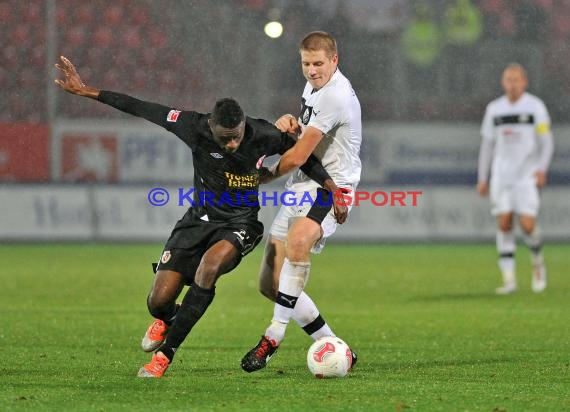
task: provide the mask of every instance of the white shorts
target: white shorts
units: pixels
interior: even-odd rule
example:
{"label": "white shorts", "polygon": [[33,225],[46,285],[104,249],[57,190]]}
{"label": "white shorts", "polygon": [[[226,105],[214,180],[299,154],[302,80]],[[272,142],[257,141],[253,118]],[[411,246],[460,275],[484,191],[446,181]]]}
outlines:
{"label": "white shorts", "polygon": [[492,207],[491,212],[494,216],[513,212],[519,215],[524,215],[536,217],[538,215],[540,204],[540,198],[539,191],[536,185],[533,181],[520,183],[513,186],[503,187],[491,184],[490,191],[490,198]]}
{"label": "white shorts", "polygon": [[[300,200],[309,196],[313,199],[317,199],[317,191],[314,189],[303,192],[287,192],[292,194],[287,197],[287,203],[295,203],[292,205],[282,205],[278,213],[274,219],[271,226],[270,231],[271,236],[282,241],[286,240],[289,228],[294,219],[300,217],[305,217],[313,205],[308,202],[302,202]],[[322,221],[321,226],[323,233],[322,237],[315,244],[310,251],[316,255],[321,252],[324,247],[327,238],[335,232],[338,224],[334,215],[334,209],[332,206],[331,209]],[[349,197],[354,191],[344,195]],[[352,203],[348,207],[350,212]]]}

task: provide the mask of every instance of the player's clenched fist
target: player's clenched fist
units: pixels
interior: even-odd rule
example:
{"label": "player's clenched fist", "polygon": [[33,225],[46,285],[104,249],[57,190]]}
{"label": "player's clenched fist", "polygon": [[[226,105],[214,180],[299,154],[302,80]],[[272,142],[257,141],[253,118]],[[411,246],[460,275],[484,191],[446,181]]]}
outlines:
{"label": "player's clenched fist", "polygon": [[292,135],[296,135],[300,132],[300,128],[299,124],[297,120],[292,114],[287,114],[282,116],[275,122],[275,126],[283,132],[287,132],[287,133]]}

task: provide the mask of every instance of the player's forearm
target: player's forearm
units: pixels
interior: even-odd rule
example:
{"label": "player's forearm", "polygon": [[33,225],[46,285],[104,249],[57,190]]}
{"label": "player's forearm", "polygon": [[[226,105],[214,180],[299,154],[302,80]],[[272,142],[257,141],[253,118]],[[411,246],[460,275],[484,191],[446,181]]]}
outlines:
{"label": "player's forearm", "polygon": [[489,139],[483,137],[481,144],[479,155],[478,164],[478,182],[486,182],[488,181],[494,146],[493,142]]}
{"label": "player's forearm", "polygon": [[142,101],[128,95],[120,93],[110,91],[102,90],[98,96],[98,100],[104,103],[124,112],[138,116],[141,111],[142,107]]}
{"label": "player's forearm", "polygon": [[86,97],[97,100],[99,96],[101,90],[93,87],[87,86],[85,86],[80,89],[74,92],[73,93],[77,95]]}
{"label": "player's forearm", "polygon": [[324,181],[322,185],[323,188],[332,193],[338,193],[339,189],[339,188],[333,180],[330,177]]}
{"label": "player's forearm", "polygon": [[101,90],[97,98],[101,102],[109,105],[119,110],[132,115],[143,118],[164,127],[166,120],[166,114],[170,110],[167,107],[154,103],[143,101],[125,94],[105,90]]}
{"label": "player's forearm", "polygon": [[538,161],[538,169],[546,173],[548,171],[551,160],[553,153],[554,145],[552,136],[551,132],[538,136],[538,140],[540,151]]}
{"label": "player's forearm", "polygon": [[[278,171],[280,175],[286,174],[297,168],[302,168],[307,161],[308,161],[310,157],[310,153],[308,154],[303,153],[295,147],[294,147],[289,150],[280,158]],[[313,165],[312,161],[310,164]]]}
{"label": "player's forearm", "polygon": [[[300,166],[300,169],[309,177],[327,190],[334,191],[338,188],[318,158],[311,154],[305,163]],[[279,161],[269,168],[263,168],[260,172],[260,183],[267,183],[287,173],[293,168],[283,167],[283,156]]]}

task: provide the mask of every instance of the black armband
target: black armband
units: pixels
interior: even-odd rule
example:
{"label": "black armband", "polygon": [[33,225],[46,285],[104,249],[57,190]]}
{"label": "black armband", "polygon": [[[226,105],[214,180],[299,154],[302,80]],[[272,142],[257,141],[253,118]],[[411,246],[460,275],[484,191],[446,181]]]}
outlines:
{"label": "black armband", "polygon": [[300,168],[305,174],[320,185],[323,186],[325,181],[332,178],[330,176],[318,158],[312,154],[311,154],[307,160]]}
{"label": "black armband", "polygon": [[333,200],[331,192],[328,191],[322,188],[317,188],[317,197],[314,203],[305,217],[312,219],[320,225],[322,223],[333,206]]}

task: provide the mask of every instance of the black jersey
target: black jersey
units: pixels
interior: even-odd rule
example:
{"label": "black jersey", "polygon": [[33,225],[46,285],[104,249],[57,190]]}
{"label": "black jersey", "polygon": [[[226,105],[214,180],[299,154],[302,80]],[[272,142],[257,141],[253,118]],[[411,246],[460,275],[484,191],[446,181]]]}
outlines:
{"label": "black jersey", "polygon": [[[276,154],[282,154],[295,144],[294,140],[265,120],[246,117],[245,135],[237,151],[230,153],[225,152],[214,140],[207,121],[211,115],[192,111],[178,110],[174,108],[140,100],[124,94],[101,90],[98,100],[120,110],[148,120],[175,134],[193,151],[194,187],[192,193],[186,192],[191,207],[193,214],[215,222],[232,222],[256,219],[259,208],[258,194],[259,184],[259,171],[264,158]],[[316,158],[312,155],[301,169],[320,184],[329,176]]]}

